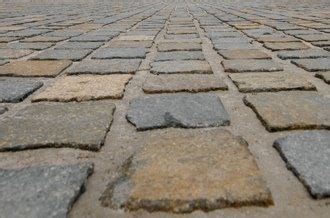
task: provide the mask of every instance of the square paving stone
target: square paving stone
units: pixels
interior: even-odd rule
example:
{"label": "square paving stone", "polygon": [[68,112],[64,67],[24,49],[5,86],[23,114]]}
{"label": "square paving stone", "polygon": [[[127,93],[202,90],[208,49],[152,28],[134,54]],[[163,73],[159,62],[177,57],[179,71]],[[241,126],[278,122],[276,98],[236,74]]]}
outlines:
{"label": "square paving stone", "polygon": [[244,60],[246,59],[238,59],[236,60],[226,60],[222,61],[222,64],[226,72],[236,73],[245,72],[267,72],[282,71],[283,69],[280,65],[280,64],[272,60],[259,60],[255,59],[255,60],[250,59]]}
{"label": "square paving stone", "polygon": [[305,34],[307,35],[303,34],[305,35],[296,35],[294,36],[308,42],[317,41],[325,41],[330,40],[330,34],[311,34],[309,35]]}
{"label": "square paving stone", "polygon": [[138,47],[150,48],[152,46],[153,42],[152,40],[137,41],[133,41],[129,40],[128,41],[118,40],[113,40],[109,46],[109,47],[114,48],[140,48]]}
{"label": "square paving stone", "polygon": [[80,36],[74,37],[69,40],[71,42],[105,42],[110,40],[115,36],[110,36],[94,35],[82,35]]}
{"label": "square paving stone", "polygon": [[226,84],[219,78],[213,75],[186,74],[186,75],[179,74],[177,75],[148,75],[146,79],[143,84],[143,88],[144,92],[149,93],[162,93],[183,92],[203,92],[217,90],[227,90],[228,88]]}
{"label": "square paving stone", "polygon": [[262,42],[298,42],[302,41],[292,36],[282,35],[265,35],[267,36],[262,36],[257,39],[257,41]]}
{"label": "square paving stone", "polygon": [[172,42],[162,42],[157,45],[158,52],[159,51],[200,51],[202,50],[202,46],[200,43],[190,42],[178,42],[180,43]]}
{"label": "square paving stone", "polygon": [[278,139],[274,142],[274,146],[279,152],[286,164],[287,168],[293,172],[306,187],[312,196],[318,199],[328,197],[330,196],[330,131],[305,131],[302,133],[293,134],[283,138]]}
{"label": "square paving stone", "polygon": [[276,73],[259,73],[237,74],[231,74],[230,77],[238,88],[239,92],[272,92],[288,90],[316,90],[316,87],[305,79],[297,75],[285,72],[280,72]]}
{"label": "square paving stone", "polygon": [[37,55],[32,58],[34,60],[68,60],[77,61],[81,60],[86,57],[86,56],[92,52],[92,50],[80,49],[82,50],[47,50]]}
{"label": "square paving stone", "polygon": [[0,103],[4,102],[9,103],[14,103],[19,102],[25,99],[25,98],[36,90],[40,88],[43,84],[42,82],[30,80],[31,79],[13,78],[0,78]]}
{"label": "square paving stone", "polygon": [[199,37],[199,35],[197,34],[176,34],[178,35],[171,34],[167,34],[169,35],[165,35],[164,38],[167,39],[171,39],[176,41],[179,40],[185,40],[198,39]]}
{"label": "square paving stone", "polygon": [[35,37],[23,39],[19,41],[22,42],[58,42],[63,41],[69,38],[70,37],[60,37],[44,36],[35,36]]}
{"label": "square paving stone", "polygon": [[90,100],[111,99],[119,99],[123,97],[124,93],[125,85],[128,83],[132,76],[130,75],[85,75],[81,76],[69,76],[63,77],[58,80],[52,85],[42,92],[34,97],[33,97],[32,101],[61,101],[65,102],[70,101],[86,101]]}
{"label": "square paving stone", "polygon": [[221,208],[245,206],[267,206],[273,204],[272,196],[250,151],[246,142],[240,137],[234,136],[228,131],[219,129],[187,130],[165,129],[167,130],[148,132],[145,141],[145,146],[130,159],[124,167],[123,177],[110,184],[101,197],[102,206],[110,206],[114,208],[122,208],[133,211],[140,209],[144,209],[150,212],[157,211],[162,211],[178,213],[189,213],[197,210],[210,211]]}
{"label": "square paving stone", "polygon": [[4,217],[29,218],[42,217],[66,217],[77,198],[83,193],[88,176],[92,174],[93,170],[93,165],[89,163],[87,164],[83,164],[48,166],[36,166],[19,169],[0,169],[0,193],[1,191],[0,200],[0,214]]}
{"label": "square paving stone", "polygon": [[151,73],[158,74],[175,74],[179,73],[186,74],[190,74],[194,73],[201,74],[212,74],[213,72],[210,66],[207,61],[191,60],[183,60],[181,61],[165,61],[155,62],[151,64]]}
{"label": "square paving stone", "polygon": [[297,129],[330,129],[330,98],[325,97],[320,95],[315,92],[297,92],[293,91],[291,92],[262,93],[245,97],[244,102],[247,106],[251,107],[268,131],[277,131]]}
{"label": "square paving stone", "polygon": [[278,53],[278,57],[285,60],[288,59],[292,59],[317,58],[330,57],[330,52],[322,50],[323,49],[307,49],[305,50],[286,51],[283,51]]}
{"label": "square paving stone", "polygon": [[130,41],[153,41],[155,37],[154,36],[138,35],[121,35],[123,36],[119,36],[117,40]]}
{"label": "square paving stone", "polygon": [[112,59],[110,60],[85,60],[74,65],[70,68],[69,68],[67,72],[69,75],[82,74],[123,74],[127,73],[130,74],[134,74],[138,69],[141,62],[141,59]]}
{"label": "square paving stone", "polygon": [[323,79],[326,83],[330,84],[330,71],[326,71],[328,72],[320,72],[315,75],[317,78]]}
{"label": "square paving stone", "polygon": [[255,50],[256,48],[257,47],[251,44],[246,42],[242,43],[219,43],[213,42],[213,46],[215,50],[226,50],[224,49],[233,50],[244,49],[246,50],[251,49]]}
{"label": "square paving stone", "polygon": [[304,70],[312,72],[317,71],[329,71],[330,69],[330,58],[317,58],[313,59],[304,59],[292,60],[291,62],[299,67],[303,68]]}
{"label": "square paving stone", "polygon": [[62,44],[55,47],[54,49],[65,50],[72,50],[89,49],[95,49],[103,45],[105,43],[101,42],[66,42]]}
{"label": "square paving stone", "polygon": [[7,108],[3,106],[0,106],[0,114],[2,114],[6,112],[7,110]]}
{"label": "square paving stone", "polygon": [[270,59],[271,57],[267,54],[257,49],[237,49],[233,50],[218,50],[217,52],[226,59]]}
{"label": "square paving stone", "polygon": [[6,60],[0,60],[0,66],[8,63],[8,61]]}
{"label": "square paving stone", "polygon": [[0,59],[17,59],[28,55],[33,53],[33,51],[29,50],[13,49],[0,49]]}
{"label": "square paving stone", "polygon": [[123,59],[133,59],[137,58],[144,59],[146,56],[147,50],[144,48],[103,48],[98,50],[92,55],[91,59],[112,59],[116,58]]}
{"label": "square paving stone", "polygon": [[112,122],[115,105],[106,101],[95,101],[79,103],[74,102],[62,103],[36,103],[25,107],[18,112],[12,117],[7,117],[0,122],[0,151],[15,151],[29,149],[66,147],[91,150],[95,151],[100,149],[104,143],[105,137],[109,129]]}
{"label": "square paving stone", "polygon": [[72,62],[68,60],[54,61],[33,61],[29,60],[27,61],[20,61],[12,62],[3,66],[0,66],[0,76],[22,76],[31,77],[35,76],[54,77],[60,73],[69,66],[70,66]]}
{"label": "square paving stone", "polygon": [[265,47],[272,50],[272,51],[287,50],[296,50],[305,49],[309,49],[310,47],[302,42],[282,42],[278,43],[266,42],[265,44],[264,42],[264,47]]}
{"label": "square paving stone", "polygon": [[197,94],[179,93],[174,94],[164,94],[154,95],[150,97],[139,98],[133,99],[130,103],[130,107],[126,117],[132,124],[136,126],[137,130],[146,130],[151,129],[171,127],[194,128],[211,127],[229,125],[230,121],[229,116],[220,99],[215,94],[201,93]]}
{"label": "square paving stone", "polygon": [[8,46],[9,48],[16,49],[24,49],[39,50],[43,50],[48,48],[54,45],[54,43],[47,43],[49,42],[41,43],[27,43],[17,42],[15,43],[9,43]]}
{"label": "square paving stone", "polygon": [[205,60],[203,53],[200,51],[174,51],[170,52],[158,52],[156,57],[155,60],[156,61],[161,61],[186,60]]}

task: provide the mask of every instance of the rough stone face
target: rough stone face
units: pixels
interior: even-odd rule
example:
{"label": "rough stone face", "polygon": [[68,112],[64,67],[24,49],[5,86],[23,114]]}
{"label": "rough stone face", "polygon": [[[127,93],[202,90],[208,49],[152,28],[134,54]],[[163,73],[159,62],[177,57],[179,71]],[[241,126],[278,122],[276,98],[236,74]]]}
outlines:
{"label": "rough stone face", "polygon": [[12,43],[8,44],[8,47],[14,49],[26,49],[37,50],[41,50],[46,49],[54,45],[54,43],[45,42],[33,43],[15,42],[17,43]]}
{"label": "rough stone face", "polygon": [[227,50],[225,49],[232,50],[247,50],[252,49],[250,50],[255,50],[256,48],[255,46],[247,42],[237,43],[218,43],[215,41],[214,40],[213,45],[214,49],[217,50]]}
{"label": "rough stone face", "polygon": [[326,83],[330,84],[330,71],[326,72],[320,72],[315,75],[317,77],[324,80]]}
{"label": "rough stone face", "polygon": [[8,49],[0,49],[0,59],[15,59],[23,57],[28,55],[34,52],[30,50]]}
{"label": "rough stone face", "polygon": [[302,133],[293,134],[283,138],[278,139],[274,142],[274,146],[279,152],[286,163],[288,169],[292,171],[306,187],[310,193],[315,198],[324,198],[330,196],[330,131],[306,131]]}
{"label": "rough stone face", "polygon": [[71,101],[86,101],[90,100],[111,99],[119,99],[123,97],[125,86],[131,78],[131,75],[83,75],[81,76],[67,76],[60,79],[56,81],[53,85],[49,87],[44,91],[34,97],[33,97],[32,101],[64,101],[62,102]]}
{"label": "rough stone face", "polygon": [[9,62],[5,60],[0,60],[0,66],[5,64]]}
{"label": "rough stone face", "polygon": [[283,42],[277,43],[267,42],[263,44],[265,47],[272,50],[272,51],[285,50],[295,50],[304,49],[308,49],[311,48],[302,42]]}
{"label": "rough stone face", "polygon": [[57,46],[53,49],[68,50],[72,50],[89,49],[95,49],[103,45],[103,42],[66,42],[62,44]]}
{"label": "rough stone face", "polygon": [[204,93],[198,94],[189,94],[180,93],[176,94],[161,94],[150,97],[140,98],[133,99],[130,103],[130,108],[126,117],[132,124],[136,126],[137,130],[144,130],[169,127],[196,128],[211,127],[229,125],[230,121],[229,115],[222,104],[221,100],[216,95]]}
{"label": "rough stone face", "polygon": [[105,42],[110,40],[115,36],[110,36],[94,35],[83,35],[75,37],[74,37],[69,40],[69,41],[74,42]]}
{"label": "rough stone face", "polygon": [[81,60],[86,57],[86,56],[92,52],[92,50],[82,49],[80,50],[47,50],[37,55],[32,58],[34,60],[70,60],[77,61]]}
{"label": "rough stone face", "polygon": [[280,65],[280,64],[272,60],[249,60],[240,59],[236,60],[224,60],[222,63],[224,68],[226,72],[236,73],[243,72],[265,72],[282,71],[283,69]]}
{"label": "rough stone face", "polygon": [[60,60],[48,61],[33,61],[30,60],[26,61],[20,61],[12,62],[3,66],[0,66],[0,75],[5,76],[23,76],[30,77],[34,76],[53,77],[57,76],[60,73],[69,66],[70,66],[72,62],[68,60],[64,60],[58,61]]}
{"label": "rough stone face", "polygon": [[296,90],[316,90],[316,87],[305,79],[291,73],[283,72],[279,72],[277,73],[259,73],[237,74],[231,74],[230,77],[238,88],[240,92],[264,92],[271,91]]}
{"label": "rough stone face", "polygon": [[298,42],[302,41],[292,36],[282,35],[265,35],[267,36],[262,36],[257,39],[257,41],[262,42],[279,42],[277,43],[282,42]]}
{"label": "rough stone face", "polygon": [[144,209],[150,211],[163,211],[179,213],[188,213],[197,210],[209,211],[221,208],[252,205],[259,206],[267,206],[272,204],[271,194],[249,150],[247,144],[242,138],[233,136],[229,131],[217,129],[204,130],[182,130],[168,129],[164,131],[152,131],[147,135],[144,148],[128,160],[124,168],[123,177],[108,186],[101,198],[102,205],[117,208],[123,208],[127,210],[133,210]]}
{"label": "rough stone face", "polygon": [[308,42],[317,41],[326,41],[330,39],[330,34],[305,34],[301,35],[296,35],[294,36]]}
{"label": "rough stone face", "polygon": [[109,129],[113,118],[113,114],[115,109],[115,105],[106,101],[99,101],[95,102],[73,103],[37,103],[27,106],[18,112],[12,117],[8,117],[0,122],[0,151],[15,151],[20,150],[53,147],[68,147],[92,150],[96,151],[100,149],[104,142],[105,136]]}
{"label": "rough stone face", "polygon": [[122,35],[124,36],[120,36],[117,40],[126,41],[152,41],[154,40],[154,36],[138,35]]}
{"label": "rough stone face", "polygon": [[213,72],[210,66],[207,61],[191,60],[185,60],[181,61],[165,61],[155,62],[151,64],[151,73],[158,74],[195,74],[212,74]]}
{"label": "rough stone face", "polygon": [[150,48],[152,46],[153,42],[152,40],[135,41],[127,40],[129,41],[119,40],[113,40],[109,46],[109,47],[114,48],[146,48]]}
{"label": "rough stone face", "polygon": [[69,38],[70,37],[61,37],[45,36],[33,36],[35,37],[27,38],[20,40],[20,42],[58,42],[63,41]]}
{"label": "rough stone face", "polygon": [[215,90],[227,90],[228,88],[226,84],[219,78],[213,75],[206,75],[190,74],[185,75],[149,75],[146,79],[143,84],[143,88],[144,92],[149,93],[161,93],[182,92],[203,92]]}
{"label": "rough stone face", "polygon": [[314,58],[323,58],[330,57],[330,52],[325,51],[321,49],[308,49],[304,50],[288,51],[279,52],[278,54],[278,57],[285,60],[286,59],[295,59]]}
{"label": "rough stone face", "polygon": [[0,106],[0,114],[2,114],[6,112],[7,110],[7,108],[2,106]]}
{"label": "rough stone face", "polygon": [[200,43],[190,42],[161,42],[161,43],[157,45],[158,52],[159,51],[164,51],[162,52],[171,51],[201,51],[202,49],[202,47]]}
{"label": "rough stone face", "polygon": [[316,71],[329,71],[330,69],[330,58],[317,58],[313,59],[306,59],[292,60],[291,62],[307,71],[313,72]]}
{"label": "rough stone face", "polygon": [[256,49],[237,49],[233,50],[218,50],[217,52],[226,59],[270,59],[270,56],[260,50]]}
{"label": "rough stone face", "polygon": [[330,99],[322,96],[314,92],[291,92],[265,93],[244,97],[244,103],[250,107],[257,115],[268,131],[276,131],[296,129],[330,129]]}
{"label": "rough stone face", "polygon": [[147,50],[144,48],[103,48],[98,50],[92,55],[92,59],[109,59],[120,58],[118,59],[124,58],[122,59],[139,58],[144,59],[146,56]]}
{"label": "rough stone face", "polygon": [[20,169],[0,169],[0,194],[0,214],[5,217],[27,218],[44,217],[67,217],[68,213],[74,202],[82,193],[84,190],[86,181],[89,175],[91,175],[93,171],[93,165],[89,163],[87,164],[81,164],[57,166],[37,166]]}
{"label": "rough stone face", "polygon": [[39,88],[43,85],[43,83],[38,81],[29,80],[18,78],[0,78],[0,102],[14,103],[19,102],[23,100],[29,95]]}
{"label": "rough stone face", "polygon": [[203,53],[200,51],[174,51],[170,52],[158,52],[155,61],[165,61],[182,60],[205,60]]}
{"label": "rough stone face", "polygon": [[126,73],[130,74],[134,74],[138,69],[141,62],[141,59],[113,59],[109,60],[85,60],[75,65],[68,69],[67,73],[71,75],[78,74],[124,74]]}

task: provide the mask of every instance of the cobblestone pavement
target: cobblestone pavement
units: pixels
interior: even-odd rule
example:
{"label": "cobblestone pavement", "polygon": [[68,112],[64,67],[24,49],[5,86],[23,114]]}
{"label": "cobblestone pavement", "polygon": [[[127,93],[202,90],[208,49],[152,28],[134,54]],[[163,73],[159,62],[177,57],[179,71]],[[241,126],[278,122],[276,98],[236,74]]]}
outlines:
{"label": "cobblestone pavement", "polygon": [[83,0],[39,1],[1,1],[0,8],[0,217],[215,217],[330,217],[330,106],[330,1],[303,0],[285,1],[154,0],[92,1]]}

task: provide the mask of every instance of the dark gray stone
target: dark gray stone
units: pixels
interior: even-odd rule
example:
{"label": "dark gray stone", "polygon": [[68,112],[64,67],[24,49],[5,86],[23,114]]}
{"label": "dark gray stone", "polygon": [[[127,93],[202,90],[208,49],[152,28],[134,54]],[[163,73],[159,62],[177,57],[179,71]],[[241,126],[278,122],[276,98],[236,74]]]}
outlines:
{"label": "dark gray stone", "polygon": [[313,72],[316,71],[326,71],[330,70],[330,58],[317,58],[313,59],[306,59],[292,60],[291,62],[307,71]]}
{"label": "dark gray stone", "polygon": [[246,59],[238,59],[236,60],[224,60],[222,63],[226,72],[236,73],[241,72],[265,72],[282,71],[283,69],[280,65],[280,64],[272,60]]}
{"label": "dark gray stone", "polygon": [[19,102],[25,99],[25,98],[36,90],[40,88],[43,84],[42,82],[30,80],[29,79],[13,78],[0,78],[0,102],[14,103]]}
{"label": "dark gray stone", "polygon": [[113,59],[109,60],[86,60],[79,63],[75,65],[68,69],[67,73],[70,75],[81,74],[120,74],[127,73],[134,74],[138,69],[141,62],[141,59]]}
{"label": "dark gray stone", "polygon": [[229,125],[230,119],[228,114],[221,101],[217,95],[205,93],[201,94],[186,94],[180,93],[178,94],[159,94],[149,97],[133,99],[130,103],[130,108],[126,117],[131,123],[137,127],[137,130],[146,130],[151,129],[171,127],[194,128],[211,127]]}
{"label": "dark gray stone", "polygon": [[139,58],[144,59],[146,56],[147,50],[144,48],[103,48],[98,50],[92,55],[91,59],[112,59],[116,58],[123,59],[128,59],[133,58],[131,59]]}
{"label": "dark gray stone", "polygon": [[72,103],[38,103],[27,106],[15,114],[15,116],[5,118],[0,123],[0,151],[14,151],[18,150],[42,148],[53,147],[68,147],[98,151],[104,142],[105,136],[109,129],[113,118],[113,114],[115,109],[115,105],[106,101],[98,101],[96,102]]}
{"label": "dark gray stone", "polygon": [[77,61],[81,60],[86,57],[86,56],[92,52],[92,50],[87,50],[83,49],[85,50],[48,50],[41,53],[30,59],[37,60],[70,60]]}
{"label": "dark gray stone", "polygon": [[274,142],[274,146],[279,152],[286,163],[288,169],[292,171],[306,187],[312,196],[318,199],[330,196],[330,131],[306,131],[302,133],[293,134],[283,138],[278,139]]}
{"label": "dark gray stone", "polygon": [[30,218],[54,217],[58,218],[67,217],[70,209],[77,198],[84,192],[86,180],[93,171],[93,164],[89,163],[85,164],[81,164],[52,166],[37,166],[18,169],[0,169],[0,206],[1,204],[0,211],[1,217]]}
{"label": "dark gray stone", "polygon": [[205,60],[203,53],[200,51],[175,51],[171,52],[158,52],[155,61],[161,61],[178,60]]}
{"label": "dark gray stone", "polygon": [[286,59],[295,59],[314,58],[318,58],[329,57],[330,55],[330,53],[321,49],[306,49],[308,50],[304,50],[286,51],[280,52],[278,53],[278,57],[285,60]]}
{"label": "dark gray stone", "polygon": [[66,42],[60,45],[53,49],[65,50],[68,49],[68,50],[72,49],[72,50],[89,49],[95,49],[99,47],[105,43],[102,42]]}

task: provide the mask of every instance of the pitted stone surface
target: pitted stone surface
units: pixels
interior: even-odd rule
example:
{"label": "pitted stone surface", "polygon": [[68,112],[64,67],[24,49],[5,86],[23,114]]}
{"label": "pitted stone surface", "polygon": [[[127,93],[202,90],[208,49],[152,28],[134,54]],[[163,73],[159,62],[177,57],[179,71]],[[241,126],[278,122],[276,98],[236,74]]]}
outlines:
{"label": "pitted stone surface", "polygon": [[279,152],[286,163],[288,169],[292,171],[301,181],[307,188],[311,195],[315,198],[322,198],[330,196],[330,131],[305,131],[302,133],[296,133],[283,138],[278,139],[274,142],[274,146]]}
{"label": "pitted stone surface", "polygon": [[329,71],[330,69],[330,58],[317,58],[313,59],[304,59],[292,60],[291,62],[307,71],[313,72],[316,71]]}
{"label": "pitted stone surface", "polygon": [[307,49],[311,48],[309,46],[301,42],[278,42],[280,43],[272,42],[268,42],[264,43],[264,45],[265,47],[274,51],[285,50],[294,50]]}
{"label": "pitted stone surface", "polygon": [[321,49],[308,49],[304,50],[286,51],[280,52],[278,53],[278,57],[285,60],[286,59],[295,59],[314,58],[323,58],[330,57],[330,52],[325,51]]}
{"label": "pitted stone surface", "polygon": [[60,45],[55,47],[54,49],[67,50],[72,50],[89,49],[95,49],[103,45],[103,42],[66,42]]}
{"label": "pitted stone surface", "polygon": [[280,64],[272,60],[249,60],[240,59],[236,60],[224,60],[222,63],[226,72],[234,73],[247,72],[265,72],[282,71],[283,69]]}
{"label": "pitted stone surface", "polygon": [[26,61],[20,61],[12,62],[8,64],[1,66],[0,67],[0,75],[3,76],[22,76],[31,77],[33,76],[38,77],[42,76],[47,77],[55,77],[65,69],[70,66],[72,62],[68,60],[64,60],[44,61],[33,61],[30,60]]}
{"label": "pitted stone surface", "polygon": [[48,50],[43,52],[32,58],[34,60],[69,60],[78,61],[82,59],[92,52],[92,50],[82,49],[80,50]]}
{"label": "pitted stone surface", "polygon": [[43,83],[38,81],[26,79],[14,78],[1,78],[0,76],[0,103],[5,102],[14,103],[19,102],[25,99],[25,98],[43,85]]}
{"label": "pitted stone surface", "polygon": [[67,217],[68,214],[75,200],[81,195],[84,190],[86,181],[89,175],[91,175],[93,171],[93,165],[89,163],[88,164],[84,164],[49,166],[36,166],[19,169],[0,169],[0,206],[0,214],[4,217],[28,218],[43,217]]}
{"label": "pitted stone surface", "polygon": [[76,103],[38,103],[27,106],[19,111],[15,116],[4,119],[0,123],[0,151],[15,151],[27,149],[32,149],[52,147],[68,147],[92,150],[99,150],[104,142],[105,136],[109,129],[113,118],[113,114],[115,109],[115,105],[106,101],[100,101],[96,102]]}
{"label": "pitted stone surface", "polygon": [[143,59],[147,56],[146,55],[147,52],[145,48],[103,48],[98,50],[92,55],[92,59],[113,59],[117,58],[122,59],[120,58],[127,59],[133,59],[138,58]]}
{"label": "pitted stone surface", "polygon": [[109,185],[107,190],[103,194],[101,201],[103,205],[131,210],[145,209],[150,212],[157,211],[163,211],[179,213],[187,213],[196,210],[210,211],[221,208],[242,206],[244,205],[267,206],[272,204],[272,197],[252,156],[248,149],[247,143],[242,138],[233,136],[229,131],[216,129],[208,130],[182,130],[166,129],[168,130],[150,132],[146,138],[144,148],[134,155],[125,167],[125,176],[118,181]]}
{"label": "pitted stone surface", "polygon": [[132,124],[136,126],[137,130],[144,130],[169,127],[195,128],[210,127],[229,125],[230,121],[230,118],[219,97],[213,94],[186,94],[180,93],[178,94],[161,94],[150,97],[139,98],[133,99],[130,103],[130,107],[126,117]]}
{"label": "pitted stone surface", "polygon": [[203,92],[215,90],[227,90],[228,88],[226,84],[219,78],[213,75],[186,74],[187,75],[148,75],[145,80],[143,84],[143,88],[144,92],[149,93],[161,93],[182,92]]}
{"label": "pitted stone surface", "polygon": [[330,99],[320,95],[315,92],[280,92],[276,93],[265,93],[244,97],[244,103],[250,107],[251,107],[268,131],[276,131],[298,129],[330,129]]}
{"label": "pitted stone surface", "polygon": [[109,47],[114,48],[150,48],[152,46],[153,42],[152,40],[134,41],[130,40],[126,41],[122,40],[115,40],[114,42],[113,40],[109,46]]}
{"label": "pitted stone surface", "polygon": [[155,61],[164,61],[183,60],[205,60],[203,53],[200,51],[174,51],[170,52],[161,52],[157,53],[157,55]]}
{"label": "pitted stone surface", "polygon": [[256,49],[255,50],[251,49],[238,49],[234,50],[218,50],[217,52],[226,59],[270,59],[270,56],[260,50]]}
{"label": "pitted stone surface", "polygon": [[265,92],[269,91],[272,92],[276,91],[293,90],[316,90],[316,87],[305,79],[296,75],[292,75],[291,73],[283,72],[278,72],[276,73],[259,73],[237,74],[231,74],[230,77],[238,88],[240,92]]}
{"label": "pitted stone surface", "polygon": [[324,80],[326,83],[330,84],[330,71],[326,71],[328,72],[320,72],[315,75],[317,77]]}
{"label": "pitted stone surface", "polygon": [[25,49],[38,50],[42,50],[50,47],[54,45],[54,43],[45,42],[31,43],[19,42],[15,42],[17,43],[12,43],[8,44],[8,47],[14,49]]}
{"label": "pitted stone surface", "polygon": [[174,51],[201,51],[202,49],[202,47],[200,43],[190,42],[162,42],[156,46],[159,52]]}
{"label": "pitted stone surface", "polygon": [[60,79],[55,82],[55,83],[39,94],[32,98],[32,101],[64,101],[62,102],[71,101],[86,101],[90,100],[111,99],[119,99],[123,97],[125,86],[131,78],[131,75],[83,75],[81,76],[67,76]]}
{"label": "pitted stone surface", "polygon": [[163,61],[155,62],[151,64],[151,73],[158,74],[212,74],[213,72],[210,66],[207,61],[191,60],[184,60],[182,61]]}
{"label": "pitted stone surface", "polygon": [[67,73],[72,75],[77,74],[124,74],[126,73],[133,74],[137,71],[139,66],[141,62],[141,59],[112,59],[110,60],[85,60],[79,63],[78,63],[67,70]]}
{"label": "pitted stone surface", "polygon": [[0,59],[17,59],[28,55],[34,52],[30,50],[11,49],[0,49]]}

